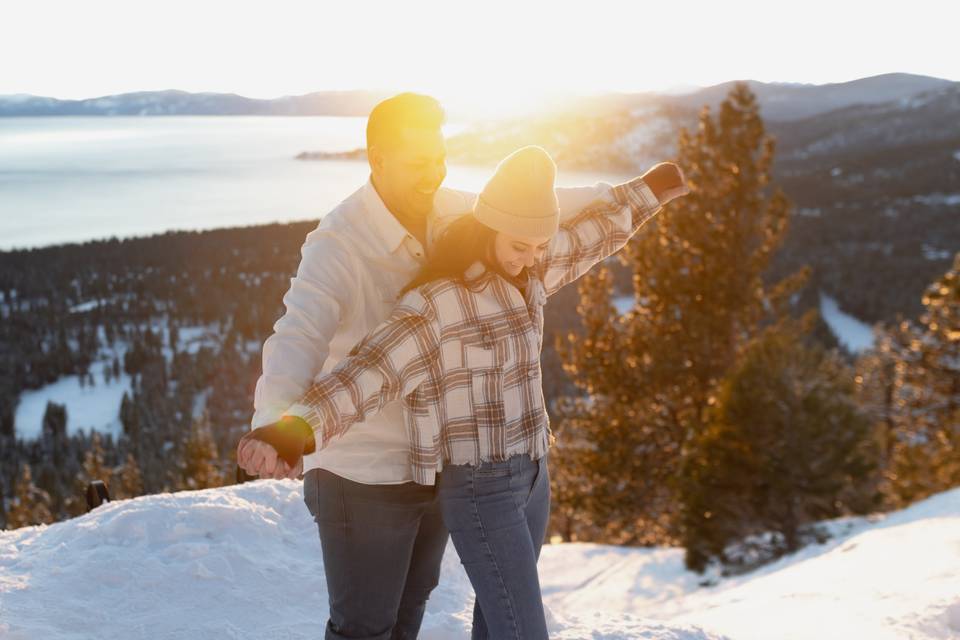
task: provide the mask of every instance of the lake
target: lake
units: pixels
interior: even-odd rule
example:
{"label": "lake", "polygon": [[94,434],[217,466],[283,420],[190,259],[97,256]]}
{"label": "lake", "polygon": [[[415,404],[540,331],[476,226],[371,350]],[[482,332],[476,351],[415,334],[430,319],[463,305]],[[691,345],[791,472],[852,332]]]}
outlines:
{"label": "lake", "polygon": [[[320,218],[367,179],[369,167],[361,161],[298,161],[294,157],[302,151],[346,151],[364,146],[366,118],[237,116],[83,117],[0,118],[0,250],[106,238],[148,235],[175,229],[204,229]],[[492,167],[450,165],[445,186],[479,191],[492,174]],[[561,185],[589,184],[599,180],[617,181],[624,176],[570,172],[558,176]],[[464,127],[453,122],[445,128],[448,136]]]}

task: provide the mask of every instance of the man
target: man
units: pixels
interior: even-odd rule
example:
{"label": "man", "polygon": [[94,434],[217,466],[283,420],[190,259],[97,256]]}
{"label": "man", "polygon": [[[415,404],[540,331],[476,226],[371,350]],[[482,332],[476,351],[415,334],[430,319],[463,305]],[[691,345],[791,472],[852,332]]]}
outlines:
{"label": "man", "polygon": [[[470,212],[476,195],[440,187],[446,174],[442,107],[431,97],[407,93],[383,101],[372,110],[367,124],[367,154],[371,172],[369,181],[330,212],[306,238],[297,274],[283,300],[287,310],[263,346],[263,373],[256,386],[253,429],[274,423],[302,395],[317,375],[329,372],[361,338],[387,318],[401,290],[422,267],[430,243],[450,220]],[[411,639],[417,636],[430,592],[437,585],[442,557],[448,538],[432,488],[413,483],[400,402],[393,402],[376,417],[359,425],[320,452],[309,451],[296,466],[286,463],[273,446],[245,436],[238,447],[238,463],[249,473],[272,478],[297,478],[303,472],[304,500],[318,524],[330,601],[330,617],[326,627],[326,639]],[[611,185],[598,186],[558,190],[562,216],[570,216],[604,195]]]}

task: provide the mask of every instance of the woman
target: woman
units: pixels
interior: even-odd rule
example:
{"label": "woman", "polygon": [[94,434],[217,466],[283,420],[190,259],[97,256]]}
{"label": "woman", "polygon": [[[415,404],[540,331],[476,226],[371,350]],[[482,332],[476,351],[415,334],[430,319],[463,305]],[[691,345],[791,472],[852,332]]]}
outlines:
{"label": "woman", "polygon": [[[444,520],[476,593],[473,637],[547,638],[536,564],[550,511],[547,453],[552,440],[543,396],[539,360],[543,335],[543,306],[547,297],[617,250],[670,199],[688,193],[678,166],[662,162],[641,177],[613,188],[611,200],[599,202],[561,225],[554,187],[556,168],[548,154],[538,147],[524,147],[503,160],[477,200],[473,213],[452,223],[435,246],[423,271],[410,283],[390,317],[364,339],[327,375],[319,379],[279,422],[244,436],[269,442],[296,474],[302,457],[400,397],[404,402],[412,471],[415,482],[436,485]],[[248,461],[248,469],[256,471],[257,463]]]}

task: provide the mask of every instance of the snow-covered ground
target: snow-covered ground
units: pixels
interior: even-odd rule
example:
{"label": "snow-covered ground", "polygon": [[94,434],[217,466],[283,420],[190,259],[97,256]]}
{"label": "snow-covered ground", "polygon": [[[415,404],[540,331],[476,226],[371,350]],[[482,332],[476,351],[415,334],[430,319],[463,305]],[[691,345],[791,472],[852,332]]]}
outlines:
{"label": "snow-covered ground", "polygon": [[[109,503],[84,516],[52,525],[0,532],[0,638],[7,640],[142,638],[319,638],[328,609],[317,528],[302,501],[301,482],[261,480],[218,489],[162,494]],[[946,640],[960,636],[960,488],[933,497],[899,512],[867,518],[847,518],[825,523],[835,537],[745,576],[726,579],[711,587],[698,587],[701,577],[683,569],[681,549],[672,548],[637,549],[587,544],[545,545],[539,567],[552,639],[738,640]],[[444,559],[441,583],[429,602],[421,637],[425,640],[468,638],[472,591],[451,545]]]}
{"label": "snow-covered ground", "polygon": [[950,250],[937,248],[936,246],[926,243],[921,245],[921,249],[925,259],[933,261],[938,260],[948,260],[952,258],[953,254]]}
{"label": "snow-covered ground", "polygon": [[871,348],[874,343],[874,336],[872,327],[856,318],[840,310],[837,300],[820,291],[820,312],[824,320],[838,340],[842,344],[851,352],[856,353]]}
{"label": "snow-covered ground", "polygon": [[937,205],[956,206],[960,205],[960,193],[947,194],[941,193],[931,193],[933,194],[918,195],[914,196],[912,200],[928,205]]}

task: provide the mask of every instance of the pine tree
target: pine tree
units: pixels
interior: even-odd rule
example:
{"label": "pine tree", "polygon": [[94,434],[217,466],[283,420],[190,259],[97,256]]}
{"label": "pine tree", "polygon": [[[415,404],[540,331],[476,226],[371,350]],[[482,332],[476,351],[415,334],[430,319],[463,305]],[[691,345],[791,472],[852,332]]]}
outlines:
{"label": "pine tree", "polygon": [[60,513],[64,500],[62,493],[61,469],[57,466],[55,461],[51,457],[45,456],[44,460],[31,468],[31,472],[34,483],[38,488],[46,492],[50,498],[50,508],[55,517]]}
{"label": "pine tree", "polygon": [[[701,572],[711,558],[742,570],[799,548],[805,539],[817,533],[814,521],[854,512],[868,511],[879,505],[879,491],[863,497],[863,483],[878,466],[879,456],[869,420],[854,400],[854,375],[837,354],[803,344],[799,327],[788,321],[766,330],[748,346],[741,361],[724,380],[709,413],[705,430],[699,433],[684,461],[682,499],[687,567]],[[732,554],[727,547],[736,541],[739,545]],[[813,326],[813,312],[808,318],[808,329]],[[757,536],[750,543],[743,540],[750,535]]]}
{"label": "pine tree", "polygon": [[922,299],[924,311],[917,323],[902,321],[891,333],[891,349],[896,358],[895,400],[896,406],[896,435],[893,446],[891,472],[892,498],[895,503],[906,504],[960,484],[960,397],[960,253],[958,253],[950,270],[927,288]]}
{"label": "pine tree", "polygon": [[8,438],[12,441],[15,436],[15,416],[14,412],[16,407],[16,402],[20,399],[12,396],[6,396],[0,403],[0,440]]}
{"label": "pine tree", "polygon": [[138,464],[132,453],[128,453],[125,462],[116,474],[117,478],[115,485],[116,499],[123,499],[136,497],[143,494],[143,481],[141,472]]}
{"label": "pine tree", "polygon": [[224,478],[219,468],[219,458],[216,446],[211,433],[211,428],[208,416],[205,412],[200,418],[193,421],[189,435],[184,448],[184,461],[179,485],[179,489],[200,489],[224,486]]}
{"label": "pine tree", "polygon": [[29,464],[23,464],[21,475],[16,484],[13,501],[7,515],[7,529],[13,529],[28,526],[53,523],[53,518],[50,508],[50,498],[48,494],[33,483],[31,470]]}
{"label": "pine tree", "polygon": [[896,479],[892,470],[894,450],[898,431],[897,410],[897,348],[890,330],[878,323],[874,328],[874,347],[859,354],[855,362],[855,378],[857,402],[873,422],[873,434],[879,454],[879,474],[871,480],[885,498],[884,509],[897,508],[902,505],[894,496],[892,486]]}
{"label": "pine tree", "polygon": [[168,343],[172,352],[176,352],[179,347],[179,331],[171,316],[168,322]]}
{"label": "pine tree", "polygon": [[766,135],[755,98],[742,82],[731,91],[715,119],[705,107],[696,134],[680,131],[678,156],[692,193],[665,207],[652,226],[633,239],[620,259],[632,268],[636,306],[619,318],[612,305],[613,277],[604,265],[581,280],[579,308],[585,332],[558,345],[568,373],[587,396],[570,402],[558,425],[563,463],[570,466],[575,487],[558,489],[558,495],[579,494],[576,509],[564,504],[586,531],[611,542],[677,542],[680,532],[677,478],[691,439],[701,432],[718,381],[732,368],[745,345],[767,323],[787,315],[790,296],[803,285],[809,273],[804,269],[770,287],[761,278],[787,229],[789,205],[783,193],[769,185],[775,143]]}
{"label": "pine tree", "polygon": [[130,395],[125,391],[121,401],[119,416],[124,435],[129,439],[135,448],[139,447],[141,432],[140,414],[136,405],[135,401],[131,399]]}
{"label": "pine tree", "polygon": [[67,413],[65,405],[48,401],[42,421],[42,427],[43,437],[49,439],[54,443],[58,445],[62,445],[66,438],[66,433]]}
{"label": "pine tree", "polygon": [[105,461],[105,456],[99,432],[93,431],[91,435],[91,446],[84,456],[83,468],[85,477],[84,489],[89,482],[96,480],[102,480],[109,490],[111,483],[111,472]]}
{"label": "pine tree", "polygon": [[0,530],[6,530],[8,521],[6,504],[7,500],[6,495],[6,490],[2,478],[0,478]]}

